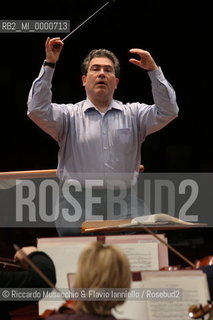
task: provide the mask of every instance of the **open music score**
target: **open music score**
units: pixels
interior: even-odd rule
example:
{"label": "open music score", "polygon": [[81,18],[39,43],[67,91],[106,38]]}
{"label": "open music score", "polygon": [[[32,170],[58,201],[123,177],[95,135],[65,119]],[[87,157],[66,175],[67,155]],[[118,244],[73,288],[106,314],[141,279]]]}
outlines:
{"label": "open music score", "polygon": [[[144,314],[146,314],[145,320],[185,320],[189,319],[188,312],[188,308],[192,301],[198,304],[199,302],[204,303],[209,299],[209,293],[206,274],[199,270],[182,270],[178,271],[142,271],[141,273],[142,281],[138,283],[139,287],[143,289],[142,292],[144,294],[143,298]],[[170,294],[171,298],[154,298],[158,294],[165,297]],[[129,307],[132,301],[128,301]],[[133,319],[139,320],[139,317]],[[133,307],[136,307],[135,302]],[[123,308],[128,307],[124,305]],[[139,315],[139,308],[137,313]],[[128,315],[130,317],[129,312]]]}
{"label": "open music score", "polygon": [[[197,303],[199,301],[207,301],[209,294],[206,276],[201,270],[185,270],[180,271],[142,271],[136,277],[133,272],[130,296],[123,305],[119,306],[113,311],[113,315],[118,319],[126,319],[139,320],[143,319],[148,320],[185,320],[189,319],[188,308],[192,301]],[[69,288],[73,288],[73,284],[75,279],[75,273],[67,273]],[[132,298],[134,293],[137,294],[137,298]]]}
{"label": "open music score", "polygon": [[144,225],[154,230],[180,229],[189,228],[194,228],[207,226],[207,224],[193,223],[182,220],[164,213],[156,213],[158,214],[153,214],[146,216],[139,216],[135,218],[131,219],[113,220],[96,220],[86,221],[82,223],[81,228],[82,233],[92,232],[105,231],[121,231],[142,230]]}

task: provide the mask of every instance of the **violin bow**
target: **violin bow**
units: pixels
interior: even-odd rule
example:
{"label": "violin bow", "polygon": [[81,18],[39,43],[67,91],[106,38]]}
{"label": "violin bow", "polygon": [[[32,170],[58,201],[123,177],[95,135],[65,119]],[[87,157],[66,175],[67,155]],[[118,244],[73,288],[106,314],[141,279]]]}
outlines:
{"label": "violin bow", "polygon": [[[32,268],[49,286],[51,288],[57,291],[60,295],[61,299],[65,301],[65,303],[69,302],[62,296],[61,292],[49,279],[32,261],[25,253],[17,244],[15,244],[13,245],[16,251],[19,251],[23,258]],[[64,304],[58,309],[59,313],[68,313],[67,310],[67,309],[73,313],[73,308],[70,304],[66,306]],[[40,319],[46,319],[46,315],[45,314],[45,318],[42,317],[44,316],[39,317],[39,319],[42,318]],[[52,315],[56,313],[51,313],[47,316]],[[53,310],[54,312],[56,311],[54,310]],[[46,313],[46,311],[44,312]]]}
{"label": "violin bow", "polygon": [[4,269],[5,268],[7,267],[5,266],[9,266],[22,269],[26,269],[25,267],[19,264],[16,260],[7,258],[0,257],[0,264],[2,264]]}
{"label": "violin bow", "polygon": [[12,245],[14,246],[15,250],[20,252],[20,253],[23,257],[23,258],[32,268],[46,283],[51,288],[56,290],[61,296],[61,294],[60,290],[56,287],[52,281],[50,281],[48,277],[39,269],[25,253],[17,244]]}

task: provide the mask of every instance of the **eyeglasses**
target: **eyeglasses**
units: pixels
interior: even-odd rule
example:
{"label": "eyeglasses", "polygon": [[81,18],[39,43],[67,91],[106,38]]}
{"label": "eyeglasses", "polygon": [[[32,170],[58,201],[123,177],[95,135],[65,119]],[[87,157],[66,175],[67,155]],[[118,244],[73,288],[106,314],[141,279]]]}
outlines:
{"label": "eyeglasses", "polygon": [[103,68],[103,72],[106,73],[111,74],[115,74],[115,71],[113,67],[112,66],[104,65],[105,66],[101,65],[92,65],[88,71],[89,72],[95,73],[100,72]]}

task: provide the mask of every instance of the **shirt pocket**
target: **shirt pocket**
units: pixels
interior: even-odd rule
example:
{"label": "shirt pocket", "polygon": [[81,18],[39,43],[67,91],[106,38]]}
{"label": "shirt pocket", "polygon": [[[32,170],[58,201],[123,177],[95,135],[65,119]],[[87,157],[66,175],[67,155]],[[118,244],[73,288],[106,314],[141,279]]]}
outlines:
{"label": "shirt pocket", "polygon": [[125,154],[130,153],[133,147],[133,133],[131,129],[129,128],[123,128],[121,129],[116,129],[115,132],[115,146],[114,146],[118,151],[123,153]]}

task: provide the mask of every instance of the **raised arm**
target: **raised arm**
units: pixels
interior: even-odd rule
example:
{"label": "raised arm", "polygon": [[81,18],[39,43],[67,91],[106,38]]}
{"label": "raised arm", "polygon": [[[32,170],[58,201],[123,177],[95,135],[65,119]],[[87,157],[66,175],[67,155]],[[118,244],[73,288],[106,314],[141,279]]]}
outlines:
{"label": "raised arm", "polygon": [[[53,38],[51,39],[48,37],[45,43],[45,47],[46,57],[43,65],[38,76],[33,83],[28,97],[28,117],[33,121],[43,130],[50,135],[58,142],[63,134],[64,126],[64,116],[65,108],[61,107],[64,105],[59,105],[52,102],[52,93],[51,89],[52,83],[52,79],[54,72],[55,65],[59,58],[63,47],[63,42],[58,38]],[[57,44],[58,45],[56,48],[53,46]]]}
{"label": "raised arm", "polygon": [[139,59],[132,58],[128,61],[133,64],[147,71],[151,81],[152,88],[152,92],[154,103],[153,105],[144,105],[146,104],[139,105],[138,114],[139,124],[142,131],[142,138],[147,135],[159,130],[165,126],[170,122],[177,117],[179,109],[176,100],[176,94],[174,89],[165,77],[161,69],[157,64],[149,52],[145,50],[139,49],[130,49],[130,53],[139,55]]}

